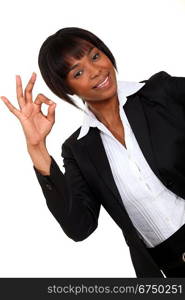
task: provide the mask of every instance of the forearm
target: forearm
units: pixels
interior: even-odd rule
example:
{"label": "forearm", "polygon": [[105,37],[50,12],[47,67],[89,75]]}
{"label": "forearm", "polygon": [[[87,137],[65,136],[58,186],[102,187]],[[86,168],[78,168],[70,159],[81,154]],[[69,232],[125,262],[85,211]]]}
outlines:
{"label": "forearm", "polygon": [[45,142],[42,142],[36,145],[31,145],[27,143],[27,146],[28,152],[30,156],[34,166],[42,175],[49,176],[50,174],[51,158],[48,152],[46,147]]}
{"label": "forearm", "polygon": [[44,176],[35,168],[36,175],[41,187],[46,200],[47,205],[50,211],[59,223],[66,234],[72,239],[76,241],[82,240],[88,237],[96,228],[98,224],[98,219],[100,208],[100,204],[98,199],[96,199],[87,185],[75,161],[72,157],[69,152],[64,151],[66,158],[64,156],[65,173],[63,174],[54,159],[51,157],[50,176]]}

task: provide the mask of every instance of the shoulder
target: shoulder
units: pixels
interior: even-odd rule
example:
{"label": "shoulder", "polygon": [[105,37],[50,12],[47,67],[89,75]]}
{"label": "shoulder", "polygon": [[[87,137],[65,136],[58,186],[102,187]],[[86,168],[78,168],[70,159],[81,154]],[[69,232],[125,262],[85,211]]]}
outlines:
{"label": "shoulder", "polygon": [[163,79],[161,80],[163,80],[167,78],[171,77],[171,75],[164,71],[159,71],[161,72],[158,72],[152,75],[149,79],[150,80],[154,80],[152,81],[157,80]]}
{"label": "shoulder", "polygon": [[65,148],[68,147],[66,148],[73,146],[75,144],[76,144],[78,136],[79,136],[81,128],[81,126],[76,130],[64,141],[62,145],[62,150],[65,146]]}
{"label": "shoulder", "polygon": [[145,81],[145,85],[138,91],[138,93],[146,98],[150,99],[152,102],[152,100],[156,101],[157,98],[166,94],[166,89],[169,78],[172,78],[172,76],[166,72],[165,71],[161,71],[156,73],[151,76],[146,80],[140,81],[141,83]]}
{"label": "shoulder", "polygon": [[[141,89],[139,92],[144,96],[150,96],[150,99],[156,99],[157,97],[166,95],[170,97],[176,98],[183,97],[185,96],[185,77],[179,76],[174,76],[164,71],[159,71],[161,72],[156,73],[147,80],[141,82],[146,82],[146,83]],[[183,101],[184,103],[184,98]]]}
{"label": "shoulder", "polygon": [[140,83],[146,82],[144,83],[146,83],[143,88],[145,88],[152,85],[154,86],[159,84],[160,83],[164,82],[171,77],[171,75],[164,71],[159,71],[161,72],[158,72],[149,77],[147,80],[140,81]]}
{"label": "shoulder", "polygon": [[77,141],[77,139],[80,133],[81,127],[81,125],[77,130],[72,133],[64,142],[63,145],[70,145]]}

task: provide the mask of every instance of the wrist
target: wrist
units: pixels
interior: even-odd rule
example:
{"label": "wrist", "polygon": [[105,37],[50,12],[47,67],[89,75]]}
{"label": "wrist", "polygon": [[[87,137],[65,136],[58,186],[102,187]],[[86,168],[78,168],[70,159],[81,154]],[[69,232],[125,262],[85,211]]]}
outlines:
{"label": "wrist", "polygon": [[46,142],[47,141],[43,140],[39,142],[34,144],[29,142],[30,141],[26,141],[27,147],[29,151],[29,149],[32,150],[41,150],[45,148],[46,148]]}
{"label": "wrist", "polygon": [[40,159],[42,156],[42,160],[45,160],[46,162],[50,161],[50,156],[46,147],[46,143],[44,141],[42,142],[41,142],[37,144],[32,145],[32,144],[27,143],[27,148],[28,152],[31,157],[31,158],[35,158],[39,157]]}
{"label": "wrist", "polygon": [[43,175],[49,175],[50,173],[51,157],[47,150],[45,143],[46,142],[42,142],[36,145],[28,144],[27,145],[28,152],[35,168]]}

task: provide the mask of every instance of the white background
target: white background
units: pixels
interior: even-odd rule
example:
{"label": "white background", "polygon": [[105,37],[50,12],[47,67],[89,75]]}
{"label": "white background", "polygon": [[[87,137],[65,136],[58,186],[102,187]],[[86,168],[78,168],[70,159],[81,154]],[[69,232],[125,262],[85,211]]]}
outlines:
{"label": "white background", "polygon": [[[5,0],[0,2],[0,94],[7,96],[16,106],[15,87],[15,74],[21,74],[25,86],[32,72],[36,72],[38,76],[34,91],[34,96],[40,92],[44,93],[57,103],[56,122],[47,140],[47,145],[50,153],[62,167],[61,150],[61,145],[68,136],[82,124],[82,113],[76,109],[65,103],[50,92],[42,80],[37,64],[38,51],[41,45],[46,38],[61,28],[70,26],[81,27],[91,31],[101,38],[111,50],[116,58],[119,72],[118,79],[133,81],[140,81],[148,78],[156,72],[163,70],[175,76],[185,76],[185,0],[130,0],[102,1],[98,0],[38,1]],[[0,198],[0,277],[135,277],[128,249],[121,231],[103,208],[101,208],[98,228],[88,239],[77,243],[68,238],[48,210],[45,201],[33,170],[32,163],[27,152],[23,132],[17,119],[7,110],[4,103],[0,102]]]}

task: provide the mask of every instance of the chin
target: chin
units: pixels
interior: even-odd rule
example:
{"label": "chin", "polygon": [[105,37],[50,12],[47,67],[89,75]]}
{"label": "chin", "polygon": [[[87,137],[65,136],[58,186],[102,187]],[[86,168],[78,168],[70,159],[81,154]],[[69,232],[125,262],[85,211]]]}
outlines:
{"label": "chin", "polygon": [[114,97],[117,93],[117,84],[113,84],[110,89],[109,89],[100,95],[104,98],[110,98]]}

